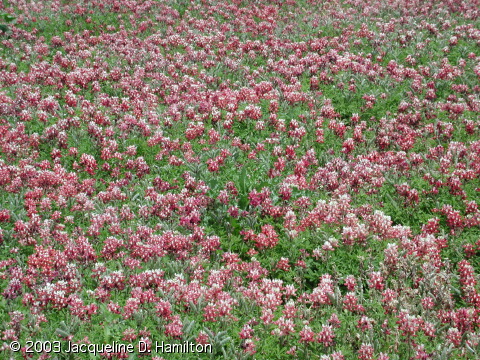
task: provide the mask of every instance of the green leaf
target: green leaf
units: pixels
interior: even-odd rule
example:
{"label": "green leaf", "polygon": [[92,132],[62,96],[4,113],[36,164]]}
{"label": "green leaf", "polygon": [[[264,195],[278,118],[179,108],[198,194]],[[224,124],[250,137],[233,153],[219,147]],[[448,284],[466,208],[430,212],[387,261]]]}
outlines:
{"label": "green leaf", "polygon": [[238,223],[237,219],[233,218],[230,219],[230,224],[232,228],[232,233],[236,235],[239,235],[240,231],[240,227]]}
{"label": "green leaf", "polygon": [[246,194],[247,190],[246,183],[247,174],[245,166],[243,166],[239,177],[239,185],[240,189],[239,189],[242,194]]}
{"label": "green leaf", "polygon": [[105,326],[104,329],[104,340],[108,342],[110,339],[111,332],[108,326]]}
{"label": "green leaf", "polygon": [[3,14],[2,17],[3,21],[9,23],[13,22],[16,18],[16,17],[10,14]]}
{"label": "green leaf", "polygon": [[240,209],[245,210],[246,210],[248,203],[248,198],[247,194],[244,194],[239,197],[239,205]]}
{"label": "green leaf", "polygon": [[217,179],[210,179],[207,183],[207,184],[212,192],[215,193],[217,190],[219,182]]}

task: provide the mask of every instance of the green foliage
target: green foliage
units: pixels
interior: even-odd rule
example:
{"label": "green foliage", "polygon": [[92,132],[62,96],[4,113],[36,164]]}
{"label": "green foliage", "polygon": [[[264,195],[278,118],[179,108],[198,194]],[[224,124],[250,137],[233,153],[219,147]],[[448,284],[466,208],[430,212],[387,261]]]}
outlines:
{"label": "green foliage", "polygon": [[16,20],[16,16],[6,13],[0,12],[0,34],[2,33],[6,33],[10,31],[10,28],[8,24],[13,24]]}

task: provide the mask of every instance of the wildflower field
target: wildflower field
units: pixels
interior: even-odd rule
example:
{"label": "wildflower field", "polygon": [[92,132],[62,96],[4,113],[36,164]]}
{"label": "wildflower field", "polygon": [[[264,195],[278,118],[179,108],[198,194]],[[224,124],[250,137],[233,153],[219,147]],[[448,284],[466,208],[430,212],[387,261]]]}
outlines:
{"label": "wildflower field", "polygon": [[328,360],[479,359],[480,353],[480,1],[476,0],[222,0],[112,0],[56,1],[3,0],[0,7],[0,359],[121,359]]}

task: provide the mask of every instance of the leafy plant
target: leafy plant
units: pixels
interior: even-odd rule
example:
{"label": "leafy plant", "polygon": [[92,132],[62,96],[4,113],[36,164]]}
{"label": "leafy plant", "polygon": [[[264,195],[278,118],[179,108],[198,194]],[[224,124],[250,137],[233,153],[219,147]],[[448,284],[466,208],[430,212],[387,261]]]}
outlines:
{"label": "leafy plant", "polygon": [[16,16],[13,15],[8,13],[0,12],[0,32],[6,33],[10,31],[10,27],[9,24],[13,24],[16,20]]}

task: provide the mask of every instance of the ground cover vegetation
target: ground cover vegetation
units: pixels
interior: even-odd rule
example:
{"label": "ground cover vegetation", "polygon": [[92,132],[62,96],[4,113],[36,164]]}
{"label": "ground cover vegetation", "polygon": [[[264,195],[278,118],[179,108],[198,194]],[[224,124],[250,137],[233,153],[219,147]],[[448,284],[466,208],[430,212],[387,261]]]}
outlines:
{"label": "ground cover vegetation", "polygon": [[[323,360],[478,359],[480,351],[480,289],[478,284],[480,240],[480,109],[479,2],[475,0],[196,1],[110,0],[72,1],[38,1],[10,0],[0,4],[0,357],[6,359],[319,359]],[[26,340],[90,344],[154,342],[212,344],[212,353],[182,354],[107,352],[98,355],[26,351]],[[15,353],[9,344],[17,340],[23,348]]]}

